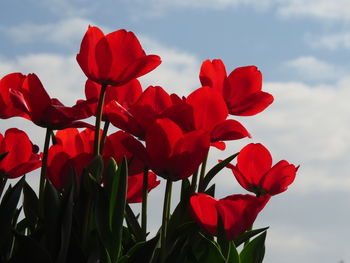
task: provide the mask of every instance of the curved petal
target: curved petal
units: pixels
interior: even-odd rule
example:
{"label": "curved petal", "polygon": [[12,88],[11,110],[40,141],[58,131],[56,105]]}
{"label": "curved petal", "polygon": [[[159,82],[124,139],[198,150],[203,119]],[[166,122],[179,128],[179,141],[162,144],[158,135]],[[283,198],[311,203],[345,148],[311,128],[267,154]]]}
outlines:
{"label": "curved petal", "polygon": [[226,120],[222,122],[215,126],[211,133],[211,141],[219,141],[234,140],[241,139],[247,137],[251,138],[250,134],[240,122],[233,120],[229,119],[231,120]]}
{"label": "curved petal", "polygon": [[296,172],[297,168],[293,165],[284,160],[283,160],[281,161],[280,161],[271,168],[265,175],[261,180],[260,185],[263,189],[267,191],[270,195],[275,195],[280,193],[286,191],[289,185],[294,181],[296,174]]}
{"label": "curved petal", "polygon": [[227,119],[228,111],[224,100],[221,94],[214,90],[208,87],[203,87],[196,90],[190,94],[185,102],[193,106],[194,120],[196,129],[203,129],[209,132],[219,123]]}
{"label": "curved petal", "polygon": [[237,168],[245,179],[251,185],[258,185],[261,179],[265,174],[272,166],[272,158],[270,152],[261,144],[257,144],[251,143],[244,147],[240,152],[237,158]]}
{"label": "curved petal", "polygon": [[260,92],[254,93],[247,97],[239,103],[230,106],[229,109],[229,113],[233,115],[240,116],[251,116],[257,114],[261,112],[271,104],[274,100],[273,96],[271,94],[264,92]]}
{"label": "curved petal", "polygon": [[259,198],[251,195],[232,195],[222,199],[220,199],[217,204],[217,209],[220,216],[223,222],[223,224],[226,234],[228,240],[232,240],[239,235],[243,233],[250,228],[251,228],[256,218],[260,211],[264,208],[270,197],[269,195],[265,195],[260,197]]}
{"label": "curved petal", "polygon": [[217,231],[218,219],[218,214],[216,206],[218,201],[212,197],[206,194],[198,193],[190,197],[190,213],[193,219],[205,230],[212,235],[216,235],[218,230]]}
{"label": "curved petal", "polygon": [[201,67],[199,76],[202,86],[208,86],[214,89],[220,93],[221,95],[223,91],[224,81],[226,79],[227,75],[225,67],[221,59],[215,59],[211,61],[210,60],[206,60],[203,62]]}
{"label": "curved petal", "polygon": [[76,57],[78,63],[85,74],[89,78],[99,83],[99,70],[97,65],[95,49],[100,40],[104,38],[104,33],[97,27],[90,26],[85,34],[81,43],[80,50]]}

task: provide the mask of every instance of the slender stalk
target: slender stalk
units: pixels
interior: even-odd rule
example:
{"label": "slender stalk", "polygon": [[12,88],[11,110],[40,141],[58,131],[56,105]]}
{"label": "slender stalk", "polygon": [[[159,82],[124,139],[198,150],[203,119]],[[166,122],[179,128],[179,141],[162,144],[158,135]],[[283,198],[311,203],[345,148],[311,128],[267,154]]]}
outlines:
{"label": "slender stalk", "polygon": [[102,117],[104,100],[106,91],[107,85],[101,85],[101,88],[100,95],[96,112],[95,132],[94,141],[94,155],[96,156],[100,154],[100,126]]}
{"label": "slender stalk", "polygon": [[202,192],[206,189],[202,189],[202,187],[205,175],[206,169],[207,159],[208,161],[209,150],[201,166],[201,168],[199,182],[198,192]]}
{"label": "slender stalk", "polygon": [[0,198],[1,198],[4,188],[7,182],[7,176],[6,178],[5,174],[2,174],[0,171]]}
{"label": "slender stalk", "polygon": [[162,224],[161,235],[161,239],[160,258],[160,263],[164,263],[165,262],[166,242],[166,237],[168,224],[170,216],[171,193],[172,191],[172,183],[173,182],[168,179],[166,185],[164,200],[163,211]]}
{"label": "slender stalk", "polygon": [[143,235],[144,235],[144,240],[146,240],[147,230],[147,206],[148,188],[148,167],[145,167],[143,178],[142,200],[141,222],[141,226]]}
{"label": "slender stalk", "polygon": [[100,147],[100,153],[104,152],[103,151],[104,145],[106,139],[109,126],[110,122],[108,120],[104,122],[104,126],[101,140]]}
{"label": "slender stalk", "polygon": [[193,173],[190,189],[190,193],[195,193],[197,187],[198,175],[198,168],[194,174]]}
{"label": "slender stalk", "polygon": [[45,138],[44,148],[43,153],[42,164],[40,178],[39,198],[40,199],[42,198],[44,191],[46,183],[46,174],[47,168],[48,152],[50,141],[51,134],[52,130],[49,128],[47,128]]}

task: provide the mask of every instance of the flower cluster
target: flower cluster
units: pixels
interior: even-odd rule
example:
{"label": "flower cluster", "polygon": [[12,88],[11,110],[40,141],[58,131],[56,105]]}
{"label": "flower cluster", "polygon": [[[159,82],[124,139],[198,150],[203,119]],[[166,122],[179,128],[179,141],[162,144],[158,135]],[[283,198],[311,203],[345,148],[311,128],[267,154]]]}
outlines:
{"label": "flower cluster", "polygon": [[[162,63],[158,55],[147,55],[134,34],[125,30],[119,30],[106,35],[97,27],[89,26],[76,58],[87,79],[85,86],[86,98],[78,100],[73,107],[64,106],[58,99],[50,97],[36,74],[11,73],[0,80],[0,118],[22,117],[47,130],[45,141],[41,154],[24,132],[13,128],[0,135],[0,198],[7,179],[19,177],[41,167],[39,196],[22,180],[4,194],[0,212],[10,211],[11,216],[7,230],[0,229],[8,241],[0,241],[0,262],[18,262],[22,259],[34,259],[27,250],[34,247],[44,251],[47,262],[68,262],[71,257],[83,262],[110,262],[206,262],[213,256],[203,255],[202,247],[215,254],[215,262],[242,262],[247,253],[256,255],[256,247],[248,246],[237,257],[239,261],[233,261],[232,256],[237,246],[265,230],[250,231],[257,216],[272,196],[285,191],[295,178],[298,167],[283,160],[273,166],[270,152],[261,144],[250,143],[237,153],[221,161],[206,174],[206,167],[210,146],[223,151],[227,148],[225,142],[253,137],[249,132],[234,116],[251,116],[260,113],[273,102],[273,96],[262,90],[262,75],[255,65],[237,68],[227,75],[224,63],[219,59],[203,61],[199,75],[199,88],[187,96],[168,94],[161,86],[149,86],[143,90],[138,78],[153,70]],[[147,194],[166,179],[162,225],[154,238],[147,240]],[[255,194],[235,194],[216,200],[211,180],[225,167],[232,170],[234,176],[243,188]],[[17,201],[22,190],[24,195],[23,207],[26,218],[17,224],[18,212],[16,206],[9,208],[2,204],[12,198]],[[171,215],[171,192],[173,181],[182,183],[180,203]],[[142,203],[141,219],[134,215],[130,203]],[[83,120],[95,115],[95,126]],[[112,133],[107,132],[111,124],[119,131]],[[179,251],[178,261],[171,261]],[[237,164],[230,163],[237,156]],[[257,257],[254,262],[260,262]]]}

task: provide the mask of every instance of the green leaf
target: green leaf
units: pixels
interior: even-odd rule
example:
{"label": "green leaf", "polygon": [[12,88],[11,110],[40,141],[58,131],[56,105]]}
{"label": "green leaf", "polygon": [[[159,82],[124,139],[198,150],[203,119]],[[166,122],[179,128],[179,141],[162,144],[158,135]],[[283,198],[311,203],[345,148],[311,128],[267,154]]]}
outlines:
{"label": "green leaf", "polygon": [[192,242],[192,252],[197,260],[198,262],[203,263],[224,263],[225,259],[220,250],[220,249],[217,244],[213,241],[207,238],[203,235],[199,233],[199,238],[198,238]]}
{"label": "green leaf", "polygon": [[63,208],[63,212],[61,226],[61,241],[60,248],[57,260],[55,261],[58,263],[65,263],[66,261],[69,246],[71,237],[72,222],[73,208],[73,199],[74,187],[73,187],[69,189],[69,193],[68,196],[65,201],[65,205]]}
{"label": "green leaf", "polygon": [[264,231],[265,231],[270,227],[266,227],[264,228],[263,228],[252,230],[247,231],[235,238],[234,241],[235,246],[237,247],[242,244],[249,240],[251,238],[263,232]]}
{"label": "green leaf", "polygon": [[39,201],[37,196],[35,192],[27,182],[25,182],[23,189],[23,208],[26,220],[27,226],[30,230],[32,232],[33,232],[38,221],[39,215]]}
{"label": "green leaf", "polygon": [[159,237],[160,236],[155,236],[155,237],[147,241],[140,242],[138,243],[127,252],[126,257],[129,259],[125,262],[132,263],[149,262],[152,256],[154,250],[157,244]]}
{"label": "green leaf", "polygon": [[46,185],[44,191],[43,209],[45,232],[46,240],[45,244],[47,249],[51,255],[56,255],[59,249],[60,243],[60,228],[59,224],[60,219],[61,203],[58,192],[49,180],[47,180]]}
{"label": "green leaf", "polygon": [[53,263],[52,259],[49,254],[47,250],[41,246],[40,245],[37,241],[32,238],[28,236],[16,235],[16,242],[17,246],[13,256],[9,263],[27,262],[44,263]]}
{"label": "green leaf", "polygon": [[240,258],[237,250],[236,247],[232,241],[230,241],[229,244],[229,249],[227,257],[225,263],[240,263]]}
{"label": "green leaf", "polygon": [[138,220],[137,219],[137,218],[129,205],[130,204],[126,204],[125,211],[125,217],[128,228],[133,235],[135,236],[137,242],[138,241],[142,241],[144,235]]}
{"label": "green leaf", "polygon": [[110,189],[106,188],[109,192],[109,227],[111,232],[113,228],[113,222],[114,212],[116,209],[116,205],[118,192],[119,188],[119,184],[121,180],[121,169],[117,169],[117,167],[116,163],[112,157],[108,161],[106,172],[106,177],[111,179],[110,180]]}
{"label": "green leaf", "polygon": [[16,216],[17,207],[18,203],[25,180],[24,175],[15,185],[13,188],[10,185],[4,195],[0,205],[0,249],[2,249],[5,243],[12,239],[12,224],[13,220]]}
{"label": "green leaf", "polygon": [[229,163],[240,153],[235,153],[224,160],[215,165],[212,169],[210,169],[204,178],[202,185],[199,186],[199,192],[204,192],[212,179]]}
{"label": "green leaf", "polygon": [[96,155],[88,166],[87,169],[89,175],[95,182],[99,184],[101,182],[102,178],[102,173],[104,165],[103,164],[103,160],[102,155]]}
{"label": "green leaf", "polygon": [[113,228],[112,234],[115,238],[115,244],[113,244],[113,248],[112,252],[114,252],[111,257],[113,262],[117,262],[121,250],[122,236],[123,224],[125,208],[126,204],[127,186],[127,179],[128,175],[127,162],[126,158],[124,157],[118,169],[118,173],[120,177],[119,180],[117,194],[116,196],[111,196],[111,199],[116,198],[115,208],[109,213],[113,213]]}
{"label": "green leaf", "polygon": [[267,232],[265,231],[247,244],[243,249],[240,254],[240,257],[241,263],[261,263],[263,260],[265,252],[265,244],[266,234]]}
{"label": "green leaf", "polygon": [[188,199],[189,198],[191,185],[189,180],[188,179],[184,179],[182,180],[181,189],[181,201],[184,200]]}

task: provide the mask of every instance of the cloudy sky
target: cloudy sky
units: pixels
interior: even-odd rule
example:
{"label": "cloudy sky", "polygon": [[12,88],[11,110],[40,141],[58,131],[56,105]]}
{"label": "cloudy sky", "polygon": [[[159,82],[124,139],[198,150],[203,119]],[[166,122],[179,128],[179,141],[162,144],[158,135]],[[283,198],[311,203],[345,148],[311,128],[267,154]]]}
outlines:
{"label": "cloudy sky", "polygon": [[[271,152],[275,162],[284,159],[301,166],[295,182],[287,192],[273,198],[255,223],[257,227],[270,226],[268,233],[266,262],[273,263],[307,262],[312,263],[350,262],[350,254],[348,238],[350,231],[350,160],[350,2],[345,0],[118,0],[93,1],[89,0],[12,0],[2,4],[0,14],[0,77],[12,72],[37,73],[50,95],[70,105],[83,96],[84,76],[75,60],[81,40],[89,24],[99,26],[107,33],[122,28],[135,32],[147,53],[161,55],[163,62],[159,68],[141,79],[144,85],[161,85],[169,92],[186,95],[199,86],[198,74],[201,62],[207,59],[221,58],[225,62],[228,73],[238,66],[255,65],[262,71],[264,79],[263,89],[274,95],[275,101],[267,110],[256,116],[239,119],[253,135],[253,139],[232,143],[225,152],[211,151],[211,163],[237,151],[249,142],[262,142]],[[37,144],[42,145],[44,132],[21,118],[1,122],[0,133],[13,126],[23,128]],[[218,198],[235,193],[245,193],[237,185],[232,175],[227,170],[217,178]],[[150,213],[153,217],[149,227],[154,230],[159,223],[160,206],[156,201],[163,197],[160,189],[151,193]],[[37,175],[33,174],[31,180],[35,183]]]}

